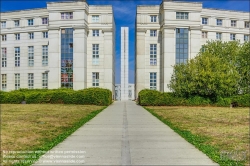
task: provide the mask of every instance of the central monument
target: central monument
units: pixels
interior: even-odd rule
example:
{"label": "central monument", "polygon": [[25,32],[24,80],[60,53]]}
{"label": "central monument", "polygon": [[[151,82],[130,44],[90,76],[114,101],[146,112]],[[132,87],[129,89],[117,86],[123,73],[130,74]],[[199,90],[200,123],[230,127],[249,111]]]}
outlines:
{"label": "central monument", "polygon": [[129,38],[128,32],[129,34],[129,28],[127,27],[121,27],[121,100],[128,100],[128,52],[129,48],[128,44]]}

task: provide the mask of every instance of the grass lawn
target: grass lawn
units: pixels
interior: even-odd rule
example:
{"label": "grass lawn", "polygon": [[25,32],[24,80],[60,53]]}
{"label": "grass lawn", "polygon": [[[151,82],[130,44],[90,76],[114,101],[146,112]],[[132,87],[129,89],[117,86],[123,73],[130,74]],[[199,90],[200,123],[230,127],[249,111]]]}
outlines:
{"label": "grass lawn", "polygon": [[[46,151],[50,149],[57,144],[63,140],[74,131],[96,115],[98,113],[106,107],[100,106],[74,105],[52,104],[1,104],[1,150],[8,151],[30,151],[39,150]],[[10,165],[9,163],[4,165]],[[22,164],[25,165],[30,165],[28,164]],[[39,157],[37,155],[36,159]]]}
{"label": "grass lawn", "polygon": [[168,125],[179,134],[206,154],[213,160],[221,165],[249,165],[249,108],[238,108],[206,107],[178,107],[156,106],[147,106],[146,109],[158,118]]}

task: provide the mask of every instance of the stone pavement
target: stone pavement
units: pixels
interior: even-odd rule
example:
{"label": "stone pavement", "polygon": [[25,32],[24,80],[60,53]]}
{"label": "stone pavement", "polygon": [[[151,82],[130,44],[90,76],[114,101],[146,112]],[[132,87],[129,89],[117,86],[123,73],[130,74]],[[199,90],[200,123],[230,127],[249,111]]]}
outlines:
{"label": "stone pavement", "polygon": [[186,141],[166,125],[153,116],[147,111],[140,106],[136,105],[134,101],[116,101],[79,129],[66,139],[40,158],[34,165],[219,165],[212,161],[204,154],[198,150],[192,145]]}

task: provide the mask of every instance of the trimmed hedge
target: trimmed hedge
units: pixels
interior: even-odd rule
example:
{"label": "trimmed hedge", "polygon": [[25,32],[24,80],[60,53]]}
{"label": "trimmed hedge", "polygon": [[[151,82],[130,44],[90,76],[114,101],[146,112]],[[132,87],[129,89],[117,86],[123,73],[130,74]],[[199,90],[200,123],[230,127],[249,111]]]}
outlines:
{"label": "trimmed hedge", "polygon": [[195,96],[188,98],[184,98],[175,96],[174,93],[166,92],[161,92],[154,90],[145,89],[141,91],[140,91],[138,95],[138,103],[143,106],[210,106],[208,105],[216,106],[229,107],[231,103],[235,102],[238,106],[243,107],[249,107],[250,105],[250,94],[234,96],[229,98],[218,98],[216,102],[212,102],[209,98],[205,98],[200,96]]}
{"label": "trimmed hedge", "polygon": [[[22,89],[14,91],[8,92],[1,92],[0,95],[1,99],[0,100],[1,103],[20,103],[24,100],[25,100],[27,104],[38,104],[42,103],[61,104],[72,104],[93,105],[104,105],[106,106],[111,104],[112,102],[112,93],[111,91],[107,89],[97,88],[88,88],[81,90],[75,91],[71,89],[51,89],[53,90],[45,89]],[[16,97],[9,97],[11,95]]]}

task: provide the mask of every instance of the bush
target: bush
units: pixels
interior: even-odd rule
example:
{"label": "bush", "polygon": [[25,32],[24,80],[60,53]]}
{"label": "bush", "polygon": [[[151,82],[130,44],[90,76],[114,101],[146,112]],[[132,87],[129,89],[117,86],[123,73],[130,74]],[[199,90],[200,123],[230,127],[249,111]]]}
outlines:
{"label": "bush", "polygon": [[8,92],[1,92],[1,103],[16,104],[20,104],[23,100],[24,102],[25,97],[23,93],[16,91],[12,91]]}
{"label": "bush", "polygon": [[138,103],[143,106],[207,106],[212,105],[225,107],[229,107],[231,103],[235,102],[238,106],[243,107],[249,107],[250,105],[250,94],[243,95],[239,95],[231,97],[223,98],[221,97],[214,101],[211,101],[210,98],[207,98],[199,96],[193,96],[188,98],[180,97],[177,96],[173,93],[165,92],[161,92],[154,90],[145,89],[141,91],[140,91],[138,95]]}
{"label": "bush", "polygon": [[23,99],[19,102],[13,102],[7,94],[11,93],[9,92],[2,92],[1,91],[0,96],[3,101],[3,103],[19,103],[24,100],[25,100],[27,104],[38,104],[42,103],[61,104],[73,104],[94,105],[110,105],[112,102],[112,93],[111,91],[107,89],[97,88],[87,88],[89,89],[78,90],[80,91],[75,91],[71,89],[54,89],[50,90],[46,89],[22,89],[11,92],[12,95],[21,94],[22,98]]}

